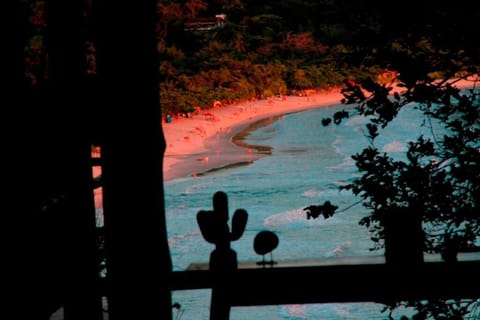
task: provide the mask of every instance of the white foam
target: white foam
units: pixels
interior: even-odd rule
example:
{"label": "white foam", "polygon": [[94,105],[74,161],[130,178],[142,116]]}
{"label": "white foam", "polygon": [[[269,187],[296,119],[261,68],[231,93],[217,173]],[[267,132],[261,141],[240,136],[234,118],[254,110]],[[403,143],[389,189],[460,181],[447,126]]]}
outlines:
{"label": "white foam", "polygon": [[306,318],[306,306],[301,304],[287,304],[289,305],[285,305],[286,311],[290,317],[295,317],[295,319],[302,319]]}
{"label": "white foam", "polygon": [[406,151],[406,147],[404,143],[400,141],[396,140],[384,145],[384,147],[382,149],[383,152],[395,152],[397,153],[404,152]]}
{"label": "white foam", "polygon": [[369,118],[362,115],[357,115],[352,117],[345,123],[347,126],[356,127],[356,128],[361,130],[361,127],[368,123],[369,119]]}
{"label": "white foam", "polygon": [[271,215],[264,220],[264,225],[267,226],[275,226],[296,222],[306,222],[307,218],[306,219],[306,214],[302,207],[297,209],[291,210]]}
{"label": "white foam", "polygon": [[332,170],[330,171],[335,171],[349,169],[354,169],[355,167],[355,162],[352,158],[351,155],[348,155],[343,158],[342,162],[334,166],[329,166],[328,169]]}
{"label": "white foam", "polygon": [[169,243],[169,245],[173,245],[178,241],[187,240],[191,238],[199,237],[201,234],[201,233],[197,231],[193,231],[193,232],[185,234],[180,234],[175,236],[169,237],[168,241]]}
{"label": "white foam", "polygon": [[316,198],[320,196],[320,195],[324,193],[321,190],[311,189],[304,192],[303,191],[303,196],[310,198]]}
{"label": "white foam", "polygon": [[[307,219],[306,212],[303,208],[299,208],[271,215],[264,220],[264,225],[270,227],[291,224],[302,224],[306,226],[314,225],[318,225],[327,223],[325,219],[321,218],[313,219]],[[331,221],[335,217],[327,219]]]}
{"label": "white foam", "polygon": [[346,255],[346,251],[351,247],[352,243],[351,241],[346,241],[341,244],[325,254],[326,257],[328,258],[332,258],[341,257]]}

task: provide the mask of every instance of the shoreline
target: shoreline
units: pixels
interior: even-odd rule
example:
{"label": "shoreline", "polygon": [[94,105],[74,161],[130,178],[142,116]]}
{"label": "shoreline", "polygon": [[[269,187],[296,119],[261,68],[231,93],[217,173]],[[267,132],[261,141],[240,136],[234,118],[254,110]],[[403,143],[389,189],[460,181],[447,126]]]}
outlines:
{"label": "shoreline", "polygon": [[[318,91],[306,96],[285,96],[281,98],[271,98],[264,100],[246,101],[235,104],[223,106],[217,106],[207,110],[203,110],[188,118],[177,117],[170,123],[162,122],[162,128],[166,144],[166,148],[163,160],[163,177],[165,182],[175,179],[184,178],[196,178],[206,173],[240,165],[247,165],[269,153],[269,146],[252,146],[242,142],[242,138],[247,136],[249,132],[255,129],[255,125],[262,121],[275,121],[283,115],[318,108],[341,105],[344,97],[340,92],[342,88],[336,88],[328,91]],[[479,79],[476,75],[466,79],[453,79],[449,82],[459,89],[471,88],[473,83]],[[396,87],[393,92],[403,91],[403,89]]]}
{"label": "shoreline", "polygon": [[180,117],[175,119],[170,123],[161,122],[167,148],[164,155],[163,164],[164,181],[185,178],[196,178],[207,173],[236,166],[247,165],[269,153],[269,146],[255,146],[246,144],[242,141],[252,130],[278,120],[284,115],[316,108],[328,107],[341,104],[342,95],[339,89],[329,91],[322,91],[306,96],[289,96],[274,99],[250,101],[205,110],[188,118]]}
{"label": "shoreline", "polygon": [[[239,146],[238,134],[248,134],[259,121],[285,115],[291,113],[304,111],[309,109],[327,107],[341,104],[342,96],[339,88],[331,91],[320,91],[313,95],[305,97],[289,96],[281,100],[270,100],[250,101],[202,111],[200,115],[196,115],[191,118],[182,118],[174,119],[172,123],[162,123],[163,134],[166,141],[166,148],[163,160],[163,180],[167,183],[172,180],[177,179],[194,178],[215,171],[242,165],[248,165],[254,161],[266,155],[265,151],[249,152],[249,148],[255,147],[244,144]],[[454,81],[456,87],[462,89],[475,88],[475,81],[480,80],[475,75],[466,80]],[[95,208],[103,208],[103,195],[102,186],[94,190]],[[101,166],[94,166],[91,174],[95,177],[101,176]],[[205,119],[205,112],[215,116],[213,121]],[[192,139],[184,139],[186,135],[192,135]],[[204,129],[200,133],[196,128]],[[208,156],[208,161],[201,160]]]}

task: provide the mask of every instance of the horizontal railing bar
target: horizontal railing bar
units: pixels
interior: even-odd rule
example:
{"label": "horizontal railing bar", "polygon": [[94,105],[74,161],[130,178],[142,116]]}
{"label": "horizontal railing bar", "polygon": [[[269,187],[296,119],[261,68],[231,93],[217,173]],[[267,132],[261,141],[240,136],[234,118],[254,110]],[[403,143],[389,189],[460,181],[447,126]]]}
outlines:
{"label": "horizontal railing bar", "polygon": [[416,267],[394,267],[383,264],[294,267],[247,269],[239,269],[226,274],[217,275],[207,270],[185,271],[176,271],[172,273],[171,285],[173,290],[184,290],[207,289],[220,285],[224,287],[230,306],[249,306],[309,303],[358,302],[372,301],[381,302],[389,301],[443,298],[447,299],[460,298],[480,298],[480,278],[477,274],[480,270],[480,261],[464,261],[451,264],[440,262],[428,262]]}

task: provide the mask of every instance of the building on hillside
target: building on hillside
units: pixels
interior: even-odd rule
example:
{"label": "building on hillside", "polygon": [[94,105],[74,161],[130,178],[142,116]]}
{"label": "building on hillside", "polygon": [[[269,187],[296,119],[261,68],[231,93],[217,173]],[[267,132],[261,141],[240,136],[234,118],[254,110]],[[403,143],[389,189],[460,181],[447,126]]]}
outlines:
{"label": "building on hillside", "polygon": [[218,14],[213,17],[198,18],[191,20],[185,21],[184,31],[207,31],[216,29],[223,28],[226,22],[226,14]]}

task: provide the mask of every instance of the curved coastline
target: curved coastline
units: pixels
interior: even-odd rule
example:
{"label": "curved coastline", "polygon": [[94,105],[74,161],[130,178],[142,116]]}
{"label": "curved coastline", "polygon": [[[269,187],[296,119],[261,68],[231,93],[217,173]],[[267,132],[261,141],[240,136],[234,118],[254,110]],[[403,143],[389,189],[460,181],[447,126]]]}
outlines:
{"label": "curved coastline", "polygon": [[[271,146],[257,145],[247,144],[245,140],[253,130],[269,125],[279,120],[285,115],[306,110],[327,107],[341,104],[340,101],[340,95],[336,93],[325,93],[306,100],[305,97],[289,97],[289,103],[282,101],[278,102],[278,105],[285,104],[284,107],[271,108],[270,110],[264,110],[258,114],[252,114],[244,119],[235,119],[238,121],[231,121],[231,128],[227,132],[223,131],[217,132],[204,140],[203,145],[194,152],[180,154],[170,153],[165,154],[164,160],[174,160],[174,162],[168,170],[164,170],[164,180],[168,181],[180,178],[194,178],[214,172],[231,168],[250,164],[260,158],[271,154]],[[165,140],[169,140],[167,132]],[[202,159],[208,159],[208,161],[202,161]]]}
{"label": "curved coastline", "polygon": [[[266,121],[266,119],[271,119],[272,116],[251,122],[247,122],[235,125],[228,134],[218,134],[207,139],[204,144],[205,150],[195,154],[179,155],[173,156],[179,161],[175,163],[174,175],[170,176],[167,171],[164,180],[169,181],[178,178],[197,177],[222,170],[229,169],[250,164],[262,157],[270,153],[271,147],[267,146],[251,145],[244,142],[244,139],[254,130],[272,123],[272,121]],[[201,159],[205,159],[208,156],[208,162],[202,162]],[[276,120],[282,116],[275,116]]]}
{"label": "curved coastline", "polygon": [[[164,137],[167,143],[162,165],[164,181],[188,177],[194,177],[201,173],[206,172],[214,168],[220,168],[232,163],[238,163],[243,164],[247,161],[253,161],[265,154],[257,153],[246,153],[244,148],[255,150],[254,146],[245,145],[243,141],[236,134],[258,120],[274,116],[316,108],[340,105],[343,98],[340,87],[327,91],[320,91],[310,96],[288,96],[276,99],[243,101],[237,104],[216,107],[203,111],[188,118],[175,118],[172,123],[162,123]],[[457,87],[464,88],[472,86],[472,79],[451,80]],[[394,92],[402,92],[403,88],[394,86]]]}
{"label": "curved coastline", "polygon": [[271,154],[272,147],[264,145],[255,145],[246,143],[245,140],[247,139],[251,132],[263,127],[273,124],[276,121],[280,120],[284,115],[283,114],[279,115],[276,115],[263,118],[247,125],[244,129],[239,131],[237,134],[232,137],[232,142],[237,145],[244,148],[254,150],[256,151],[256,153],[268,155]]}

